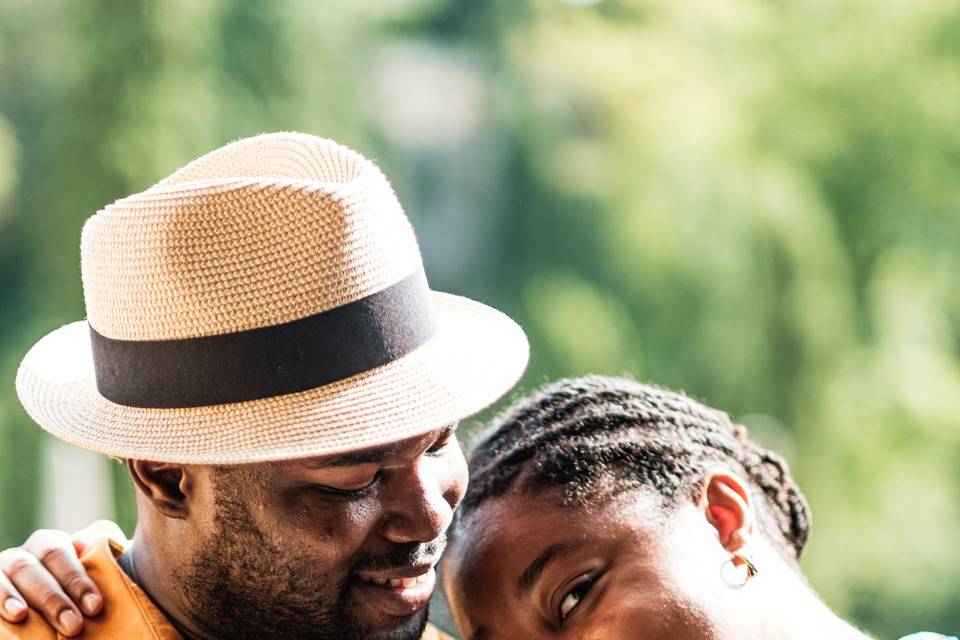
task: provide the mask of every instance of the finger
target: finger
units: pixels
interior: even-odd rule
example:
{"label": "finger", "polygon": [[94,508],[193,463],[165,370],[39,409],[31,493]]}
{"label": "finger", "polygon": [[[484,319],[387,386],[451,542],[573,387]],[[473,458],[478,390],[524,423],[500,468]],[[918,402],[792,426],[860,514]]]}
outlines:
{"label": "finger", "polygon": [[27,606],[22,596],[4,575],[0,572],[0,604],[0,614],[5,620],[15,623],[23,621],[26,617],[28,611]]}
{"label": "finger", "polygon": [[89,616],[97,615],[102,607],[102,595],[94,582],[90,579],[76,554],[69,533],[53,530],[39,530],[29,538],[22,548],[36,557],[83,613]]}
{"label": "finger", "polygon": [[65,636],[72,637],[81,631],[83,624],[83,619],[79,611],[54,578],[44,567],[36,557],[22,549],[8,549],[0,553],[0,572],[4,573],[14,586],[22,595],[29,606],[43,615],[47,622]]}
{"label": "finger", "polygon": [[105,538],[115,541],[127,547],[127,539],[124,533],[116,523],[108,520],[99,520],[73,534],[73,545],[76,550],[78,555],[82,555],[87,548],[95,542]]}

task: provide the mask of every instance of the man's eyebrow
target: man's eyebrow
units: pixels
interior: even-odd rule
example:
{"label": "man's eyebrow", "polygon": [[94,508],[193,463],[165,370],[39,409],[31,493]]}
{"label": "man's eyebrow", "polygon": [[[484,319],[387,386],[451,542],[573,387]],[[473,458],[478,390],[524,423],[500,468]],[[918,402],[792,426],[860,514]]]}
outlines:
{"label": "man's eyebrow", "polygon": [[[355,465],[380,463],[400,454],[405,449],[411,446],[409,439],[394,444],[351,452],[328,457],[316,458],[303,461],[303,465],[311,469],[319,469],[343,467]],[[451,436],[458,425],[454,423],[445,427],[440,431],[437,440],[441,441]]]}
{"label": "man's eyebrow", "polygon": [[308,468],[316,469],[342,467],[363,464],[380,463],[400,453],[407,445],[402,443],[341,454],[334,456],[305,460],[302,464]]}
{"label": "man's eyebrow", "polygon": [[580,547],[586,544],[583,540],[577,540],[553,544],[546,548],[527,568],[520,576],[517,582],[517,590],[522,595],[528,592],[536,582],[546,567],[557,555],[572,549]]}
{"label": "man's eyebrow", "polygon": [[449,438],[454,436],[459,423],[451,423],[451,424],[444,426],[440,431],[437,438],[437,442],[441,442]]}

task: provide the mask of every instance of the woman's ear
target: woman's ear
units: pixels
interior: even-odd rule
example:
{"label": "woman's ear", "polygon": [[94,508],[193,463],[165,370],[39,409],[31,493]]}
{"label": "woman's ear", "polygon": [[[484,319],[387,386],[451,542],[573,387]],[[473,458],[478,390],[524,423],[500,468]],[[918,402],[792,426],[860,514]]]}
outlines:
{"label": "woman's ear", "polygon": [[701,502],[706,519],[716,529],[721,545],[729,552],[739,551],[749,543],[753,530],[755,518],[750,496],[746,483],[733,473],[725,470],[712,472],[707,478]]}
{"label": "woman's ear", "polygon": [[136,460],[127,460],[126,465],[133,481],[142,494],[159,512],[168,517],[182,519],[188,515],[188,500],[191,488],[190,475],[184,465]]}

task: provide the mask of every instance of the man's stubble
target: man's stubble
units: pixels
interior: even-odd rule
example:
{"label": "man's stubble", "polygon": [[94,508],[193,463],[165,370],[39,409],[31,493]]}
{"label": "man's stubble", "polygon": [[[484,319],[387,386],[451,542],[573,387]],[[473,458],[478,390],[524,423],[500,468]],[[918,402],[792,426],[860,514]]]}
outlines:
{"label": "man's stubble", "polygon": [[[203,543],[181,586],[195,624],[220,638],[236,640],[261,640],[265,638],[282,638],[286,640],[418,640],[427,625],[428,612],[425,608],[391,631],[375,634],[357,621],[350,611],[350,573],[339,579],[329,575],[313,560],[273,544],[258,527],[244,496],[232,487],[221,486],[217,490],[214,518],[215,533]],[[388,566],[400,564],[412,551],[398,548],[394,558],[359,558],[354,566]]]}

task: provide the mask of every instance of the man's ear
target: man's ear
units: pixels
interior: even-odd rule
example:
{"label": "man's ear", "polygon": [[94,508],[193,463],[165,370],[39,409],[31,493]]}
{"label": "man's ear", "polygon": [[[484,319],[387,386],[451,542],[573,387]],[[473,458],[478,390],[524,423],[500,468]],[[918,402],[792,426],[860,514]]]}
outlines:
{"label": "man's ear", "polygon": [[725,470],[718,470],[708,476],[705,485],[701,505],[708,521],[716,530],[721,544],[728,552],[737,552],[749,543],[753,530],[755,518],[750,496],[746,483],[733,473]]}
{"label": "man's ear", "polygon": [[191,488],[190,475],[184,465],[136,460],[126,460],[126,465],[133,481],[143,495],[159,512],[168,517],[182,519],[188,515],[188,505]]}

